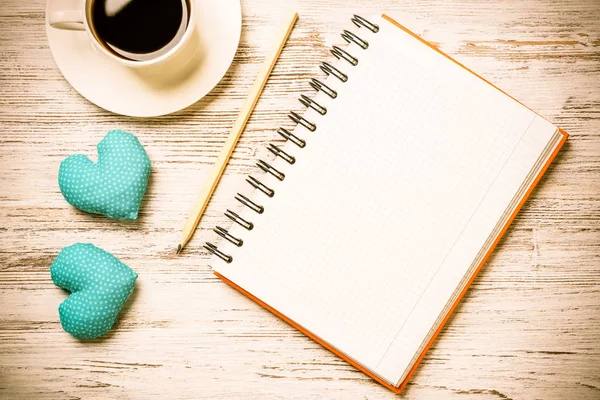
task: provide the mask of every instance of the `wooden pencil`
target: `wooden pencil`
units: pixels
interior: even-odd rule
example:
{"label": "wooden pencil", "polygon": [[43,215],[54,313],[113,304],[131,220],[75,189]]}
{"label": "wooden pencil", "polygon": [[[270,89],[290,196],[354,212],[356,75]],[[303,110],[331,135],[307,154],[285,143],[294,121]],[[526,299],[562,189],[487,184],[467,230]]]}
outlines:
{"label": "wooden pencil", "polygon": [[193,235],[197,227],[213,193],[225,169],[229,159],[243,131],[250,116],[256,105],[268,78],[287,40],[298,17],[297,12],[290,12],[286,17],[279,32],[276,37],[276,41],[272,48],[267,55],[255,81],[241,109],[238,117],[229,134],[218,158],[208,176],[201,190],[196,202],[185,223],[178,246],[177,253],[179,254]]}

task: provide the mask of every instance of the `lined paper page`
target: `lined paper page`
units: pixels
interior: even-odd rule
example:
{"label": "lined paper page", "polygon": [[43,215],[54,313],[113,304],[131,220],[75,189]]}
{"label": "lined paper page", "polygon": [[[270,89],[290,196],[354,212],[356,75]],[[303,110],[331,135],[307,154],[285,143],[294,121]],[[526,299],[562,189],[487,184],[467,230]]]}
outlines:
{"label": "lined paper page", "polygon": [[284,149],[297,158],[293,167],[279,159],[273,164],[287,175],[282,183],[267,175],[262,180],[276,192],[273,198],[254,192],[253,199],[266,208],[262,216],[246,210],[243,217],[255,223],[252,232],[235,225],[231,232],[245,241],[239,249],[222,241],[218,247],[235,259],[230,265],[213,258],[211,265],[218,272],[392,384],[397,383],[507,207],[555,132],[556,127],[388,22],[379,17],[380,33],[374,34],[363,28],[355,32],[371,43],[367,51],[351,45],[348,50],[360,60],[355,68],[342,60],[335,65],[350,76],[345,84],[331,77],[325,82],[339,92],[334,101],[321,93],[315,99],[329,110],[323,117],[310,110],[304,116],[318,125],[315,133],[299,127],[294,132],[308,141],[303,150],[288,142]]}

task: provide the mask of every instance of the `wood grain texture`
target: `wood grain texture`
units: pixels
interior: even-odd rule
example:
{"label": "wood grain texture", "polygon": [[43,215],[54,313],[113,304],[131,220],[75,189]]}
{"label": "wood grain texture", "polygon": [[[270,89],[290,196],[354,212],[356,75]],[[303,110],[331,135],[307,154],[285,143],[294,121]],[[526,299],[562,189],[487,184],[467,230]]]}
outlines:
{"label": "wood grain texture", "polygon": [[[241,42],[233,64],[221,83],[204,99],[180,113],[159,118],[137,119],[110,114],[86,101],[69,86],[55,66],[45,38],[43,0],[1,0],[0,11],[0,398],[87,398],[340,399],[390,399],[398,397],[219,281],[207,265],[208,255],[201,245],[213,237],[212,226],[229,224],[222,214],[243,174],[253,169],[256,156],[265,154],[264,143],[280,140],[274,131],[280,126],[291,127],[285,111],[303,109],[296,99],[300,92],[311,92],[307,78],[320,75],[317,62],[329,58],[328,45],[343,42],[339,35],[353,12],[368,16],[383,10],[570,133],[569,140],[464,299],[401,397],[410,398],[521,399],[600,398],[600,4],[595,0],[466,1],[246,0],[242,3],[244,18]],[[65,202],[57,186],[59,161],[76,152],[95,157],[95,144],[113,127],[136,133],[153,162],[150,186],[137,222],[117,222],[79,212]],[[101,340],[77,341],[61,329],[56,308],[67,295],[52,284],[48,267],[61,248],[77,241],[90,242],[110,251],[140,274],[137,287],[113,330]],[[179,232],[254,80],[282,17],[292,7],[301,16],[254,112],[195,237],[180,257],[174,257]]]}

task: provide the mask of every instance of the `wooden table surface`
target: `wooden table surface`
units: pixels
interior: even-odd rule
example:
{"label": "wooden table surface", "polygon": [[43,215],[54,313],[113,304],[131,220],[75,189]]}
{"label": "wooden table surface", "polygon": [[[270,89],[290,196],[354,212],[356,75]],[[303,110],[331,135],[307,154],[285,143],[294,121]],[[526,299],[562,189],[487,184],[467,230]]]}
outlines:
{"label": "wooden table surface", "polygon": [[[0,398],[115,398],[314,399],[391,399],[397,396],[214,278],[202,243],[214,237],[212,226],[229,223],[222,214],[242,176],[253,168],[255,157],[268,141],[277,140],[276,127],[291,127],[285,111],[303,109],[296,100],[298,93],[310,91],[307,78],[320,75],[318,62],[330,58],[328,46],[341,41],[339,34],[353,12],[368,16],[382,9],[408,26],[572,134],[569,140],[475,282],[402,395],[407,398],[543,399],[560,398],[600,398],[600,3],[596,0],[467,1],[243,0],[243,36],[233,64],[220,84],[205,98],[186,110],[165,117],[138,119],[111,114],[89,103],[70,87],[55,66],[44,34],[45,1],[1,0],[0,11]],[[57,184],[58,165],[68,155],[81,152],[95,158],[95,145],[113,127],[136,133],[153,161],[150,185],[137,222],[119,222],[77,211],[63,200]],[[61,329],[57,308],[67,295],[52,284],[48,268],[60,249],[77,241],[90,242],[111,252],[140,274],[137,286],[111,333],[100,339],[80,342]],[[301,15],[195,237],[181,256],[174,255],[180,229],[255,77],[286,9],[295,8]]]}

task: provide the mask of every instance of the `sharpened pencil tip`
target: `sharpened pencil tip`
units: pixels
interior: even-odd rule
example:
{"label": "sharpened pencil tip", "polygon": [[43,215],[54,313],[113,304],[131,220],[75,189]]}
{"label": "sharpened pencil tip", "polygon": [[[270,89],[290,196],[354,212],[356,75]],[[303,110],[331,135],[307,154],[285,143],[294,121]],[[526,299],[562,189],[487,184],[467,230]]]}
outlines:
{"label": "sharpened pencil tip", "polygon": [[181,253],[182,249],[181,243],[180,245],[179,243],[176,253],[178,255]]}

